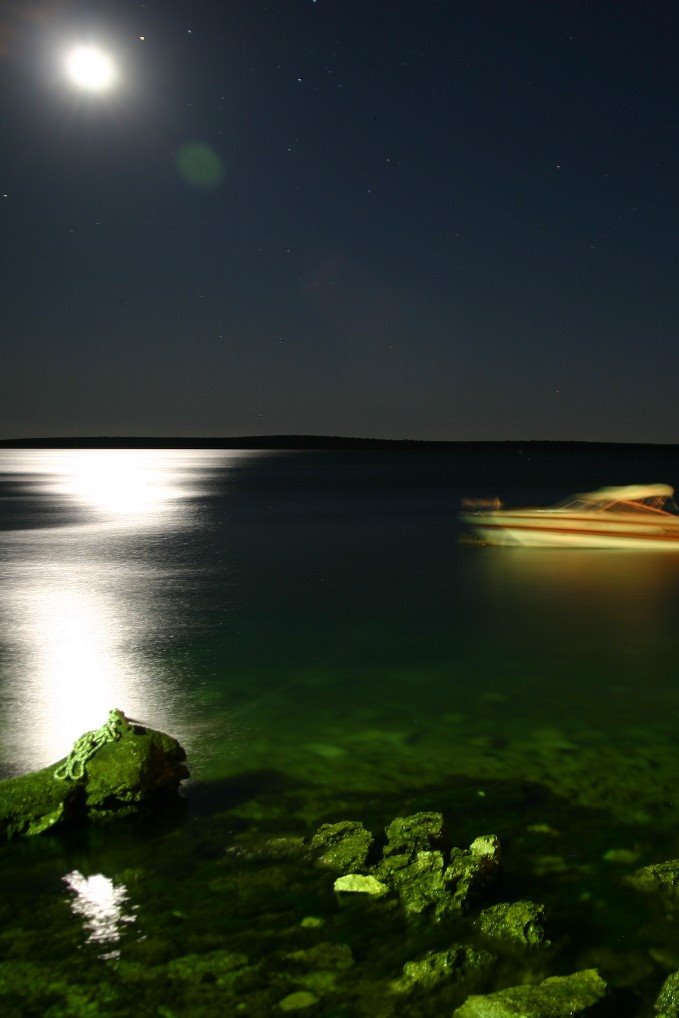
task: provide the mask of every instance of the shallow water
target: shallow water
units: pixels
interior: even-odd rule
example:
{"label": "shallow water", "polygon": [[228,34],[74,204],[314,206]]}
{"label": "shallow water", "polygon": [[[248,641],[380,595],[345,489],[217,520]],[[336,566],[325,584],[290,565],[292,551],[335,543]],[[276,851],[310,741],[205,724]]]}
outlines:
{"label": "shallow water", "polygon": [[[0,769],[6,778],[65,756],[78,734],[102,724],[111,706],[178,737],[187,750],[192,776],[178,814],[67,837],[46,837],[3,849],[0,993],[17,1014],[131,1013],[198,1014],[218,1002],[241,1013],[266,1014],[302,982],[278,964],[282,943],[305,948],[317,941],[349,944],[357,963],[350,993],[339,978],[312,1006],[320,1014],[392,1014],[383,986],[408,958],[451,939],[451,929],[409,928],[392,915],[341,906],[324,883],[294,862],[231,851],[261,834],[310,835],[321,822],[359,818],[378,835],[390,818],[420,809],[443,810],[454,845],[493,830],[505,845],[504,893],[547,903],[561,948],[545,975],[597,963],[616,984],[635,964],[641,974],[618,1013],[642,1014],[673,962],[676,936],[657,919],[651,935],[649,906],[621,882],[630,868],[677,854],[677,698],[679,554],[480,548],[461,543],[456,514],[462,496],[498,496],[510,503],[542,504],[605,484],[677,481],[672,451],[535,450],[479,452],[308,452],[6,450],[0,453]],[[244,952],[259,974],[247,971],[237,992],[212,972],[189,979],[177,975],[179,958],[227,950]],[[400,1014],[449,1014],[455,993],[399,1002]],[[625,850],[628,863],[610,862],[610,850]],[[309,914],[325,921],[316,928],[299,926]]]}

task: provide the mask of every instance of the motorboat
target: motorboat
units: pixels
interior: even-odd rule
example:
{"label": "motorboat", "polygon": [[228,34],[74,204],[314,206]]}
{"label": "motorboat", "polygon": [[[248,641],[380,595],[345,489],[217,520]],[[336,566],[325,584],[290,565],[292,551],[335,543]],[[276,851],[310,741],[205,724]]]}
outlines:
{"label": "motorboat", "polygon": [[538,547],[605,548],[635,550],[679,550],[679,509],[674,500],[674,489],[665,483],[602,488],[589,493],[577,494],[548,508],[504,508],[499,500],[467,501],[463,504],[462,519],[482,544]]}

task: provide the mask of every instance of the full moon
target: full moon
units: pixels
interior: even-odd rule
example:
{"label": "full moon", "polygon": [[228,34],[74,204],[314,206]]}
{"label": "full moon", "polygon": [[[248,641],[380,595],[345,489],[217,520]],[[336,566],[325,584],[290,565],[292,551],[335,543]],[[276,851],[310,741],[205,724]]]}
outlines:
{"label": "full moon", "polygon": [[112,59],[106,52],[93,45],[80,45],[71,50],[65,58],[65,66],[68,76],[73,84],[82,89],[93,92],[100,92],[108,90],[116,81],[116,69]]}

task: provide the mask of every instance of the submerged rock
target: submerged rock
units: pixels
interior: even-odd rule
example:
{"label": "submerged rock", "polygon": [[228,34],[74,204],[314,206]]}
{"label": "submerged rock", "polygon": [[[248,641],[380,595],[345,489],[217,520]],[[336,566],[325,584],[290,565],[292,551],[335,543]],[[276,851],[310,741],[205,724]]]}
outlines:
{"label": "submerged rock", "polygon": [[475,924],[485,938],[494,942],[499,942],[515,947],[528,949],[548,945],[544,929],[545,913],[544,906],[528,901],[520,901],[511,903],[501,903],[482,910]]}
{"label": "submerged rock", "polygon": [[319,998],[313,993],[306,991],[297,991],[283,998],[279,1003],[279,1008],[284,1011],[290,1011],[301,1010],[314,1005],[318,1002]]}
{"label": "submerged rock", "polygon": [[0,842],[18,837],[36,835],[59,824],[78,823],[130,813],[160,798],[176,795],[181,781],[188,776],[185,751],[176,740],[165,734],[129,721],[121,711],[113,710],[103,727],[78,739],[68,757],[47,768],[0,782]]}
{"label": "submerged rock", "polygon": [[493,834],[477,838],[468,849],[449,849],[442,814],[434,812],[422,812],[395,819],[385,829],[387,839],[381,860],[372,866],[368,862],[373,843],[373,835],[358,821],[342,821],[321,826],[310,841],[310,849],[316,856],[317,865],[330,869],[341,875],[334,883],[334,891],[381,895],[391,892],[396,894],[407,916],[419,916],[426,913],[438,920],[451,913],[463,911],[471,900],[492,878],[500,867],[500,842]]}
{"label": "submerged rock", "polygon": [[309,948],[295,951],[283,956],[287,969],[286,974],[291,981],[317,996],[321,997],[336,991],[338,981],[342,979],[354,965],[354,959],[350,947],[346,944],[339,944],[331,942],[321,942]]}
{"label": "submerged rock", "polygon": [[307,969],[314,969],[341,970],[349,968],[354,965],[353,955],[350,948],[347,944],[323,941],[311,947],[291,952],[284,956],[286,960],[302,965]]}
{"label": "submerged rock", "polygon": [[436,850],[443,851],[448,847],[442,814],[437,812],[421,812],[405,817],[400,817],[391,822],[385,830],[387,841],[383,851],[383,856],[390,859],[392,868],[400,861],[405,865],[412,861],[418,852]]}
{"label": "submerged rock", "polygon": [[[436,825],[430,833],[417,823],[411,828],[418,832],[411,842],[404,838],[399,838],[399,850],[388,853],[389,841],[382,859],[374,869],[375,875],[395,891],[406,914],[411,916],[430,913],[436,921],[451,913],[464,911],[475,895],[488,884],[498,871],[500,860],[500,841],[493,835],[476,838],[468,850],[453,848],[449,855],[438,849],[420,847],[425,839],[431,838],[430,844],[441,844],[441,827]],[[411,820],[424,816],[440,816],[435,814],[416,814]]]}
{"label": "submerged rock", "polygon": [[603,854],[602,859],[607,862],[618,865],[625,865],[632,864],[638,861],[640,853],[638,849],[618,848],[611,848]]}
{"label": "submerged rock", "polygon": [[640,892],[658,894],[675,905],[679,900],[679,858],[640,868],[629,875],[625,880]]}
{"label": "submerged rock", "polygon": [[468,850],[452,849],[450,864],[445,873],[446,882],[454,887],[453,897],[456,908],[463,909],[496,877],[500,867],[501,853],[499,839],[493,834],[475,838]]}
{"label": "submerged rock", "polygon": [[367,857],[374,837],[359,821],[342,821],[334,824],[325,824],[321,826],[311,840],[311,849],[319,853],[318,864],[341,873],[348,873],[360,870],[365,867]]}
{"label": "submerged rock", "polygon": [[334,885],[335,892],[367,894],[374,896],[382,896],[388,892],[388,887],[373,876],[369,875],[353,874],[346,874],[336,879]]}
{"label": "submerged rock", "polygon": [[679,1018],[679,972],[674,972],[666,979],[654,1004],[654,1009],[657,1013],[659,1018]]}
{"label": "submerged rock", "polygon": [[358,821],[345,821],[321,826],[311,840],[310,848],[316,855],[317,864],[341,874],[334,884],[335,891],[376,895],[395,894],[407,917],[428,916],[438,921],[453,913],[465,911],[470,903],[497,874],[500,863],[500,842],[495,835],[477,837],[467,849],[449,848],[442,813],[422,812],[395,819],[385,829],[387,839],[381,859],[374,865],[368,864],[374,836]]}
{"label": "submerged rock", "polygon": [[208,981],[217,986],[231,987],[240,973],[248,964],[248,957],[240,952],[221,950],[217,950],[203,954],[192,954],[184,955],[174,959],[168,963],[165,969],[167,979],[171,981],[188,982],[195,982]]}
{"label": "submerged rock", "polygon": [[568,1018],[584,1014],[604,997],[607,985],[595,969],[587,969],[565,976],[550,977],[537,985],[522,985],[510,987],[487,995],[469,997],[465,1003],[454,1011],[454,1018]]}
{"label": "submerged rock", "polygon": [[443,854],[437,851],[422,851],[417,853],[412,861],[404,866],[398,861],[395,867],[391,858],[382,860],[376,870],[380,881],[388,884],[396,893],[407,916],[414,916],[430,912],[437,921],[454,909],[454,903],[444,876],[445,864]]}
{"label": "submerged rock", "polygon": [[457,944],[446,950],[428,953],[420,958],[404,963],[402,976],[391,984],[392,991],[396,993],[407,993],[414,989],[430,989],[446,981],[450,981],[460,984],[467,984],[468,990],[470,981],[478,982],[492,966],[495,960],[492,954],[461,944]]}

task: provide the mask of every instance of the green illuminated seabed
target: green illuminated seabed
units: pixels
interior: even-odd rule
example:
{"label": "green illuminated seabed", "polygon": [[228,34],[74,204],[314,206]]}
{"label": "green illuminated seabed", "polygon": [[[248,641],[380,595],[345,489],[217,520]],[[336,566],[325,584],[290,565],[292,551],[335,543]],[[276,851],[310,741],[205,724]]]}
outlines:
{"label": "green illuminated seabed", "polygon": [[[177,813],[8,846],[3,860],[0,992],[8,1015],[269,1015],[297,1009],[320,1015],[451,1015],[470,989],[454,977],[404,993],[392,990],[406,963],[456,943],[474,943],[472,923],[482,905],[527,899],[545,905],[551,949],[507,958],[482,981],[482,991],[596,967],[614,996],[594,1014],[652,1015],[651,1005],[666,976],[679,967],[679,932],[658,903],[625,884],[624,877],[641,866],[674,856],[676,843],[676,744],[669,720],[666,731],[629,725],[623,743],[614,746],[607,732],[565,717],[562,727],[546,724],[538,708],[507,730],[505,696],[498,690],[460,699],[457,711],[406,710],[406,676],[390,675],[355,710],[347,702],[346,683],[320,682],[312,675],[236,708],[228,721],[230,752],[217,752],[205,726],[184,805]],[[391,900],[340,900],[333,892],[333,876],[316,868],[301,850],[321,824],[358,819],[380,839],[390,820],[424,810],[442,811],[453,843],[464,848],[478,835],[497,834],[504,850],[502,876],[474,910],[436,923],[427,917],[410,923]],[[429,675],[432,694],[441,681]],[[417,694],[426,700],[426,681]]]}

